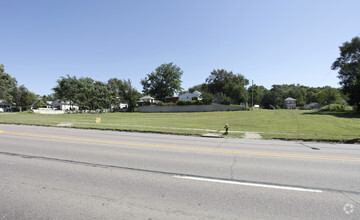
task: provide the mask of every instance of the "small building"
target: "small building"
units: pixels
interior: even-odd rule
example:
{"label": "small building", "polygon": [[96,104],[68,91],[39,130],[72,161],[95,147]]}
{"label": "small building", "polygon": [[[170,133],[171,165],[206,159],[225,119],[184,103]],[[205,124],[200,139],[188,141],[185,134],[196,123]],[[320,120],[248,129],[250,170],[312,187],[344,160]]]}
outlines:
{"label": "small building", "polygon": [[296,109],[296,99],[289,97],[285,99],[284,105],[285,109]]}
{"label": "small building", "polygon": [[314,102],[310,103],[305,106],[306,111],[307,110],[321,109],[322,106],[318,103]]}
{"label": "small building", "polygon": [[137,101],[138,106],[143,106],[155,104],[155,98],[152,97],[147,95],[148,96],[141,97],[138,102]]}
{"label": "small building", "polygon": [[4,112],[11,111],[11,104],[4,100],[0,100],[0,108],[3,109]]}
{"label": "small building", "polygon": [[165,103],[176,103],[179,99],[179,97],[166,97],[165,99]]}
{"label": "small building", "polygon": [[77,104],[70,102],[72,101],[67,101],[55,100],[52,105],[52,108],[60,110],[79,110],[79,106],[78,108]]}
{"label": "small building", "polygon": [[52,101],[47,101],[46,100],[47,108],[52,108],[54,102]]}
{"label": "small building", "polygon": [[179,96],[179,100],[185,100],[183,101],[192,100],[195,98],[197,100],[202,100],[202,96],[201,92],[200,92],[196,90],[192,93],[187,93],[180,95]]}

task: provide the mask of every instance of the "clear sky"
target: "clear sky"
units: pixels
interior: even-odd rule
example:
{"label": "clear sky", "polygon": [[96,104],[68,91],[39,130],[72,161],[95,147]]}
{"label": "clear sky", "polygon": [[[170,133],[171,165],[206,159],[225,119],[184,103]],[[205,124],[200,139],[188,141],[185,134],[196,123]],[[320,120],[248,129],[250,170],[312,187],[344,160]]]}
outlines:
{"label": "clear sky", "polygon": [[213,69],[224,69],[242,74],[247,78],[270,89],[272,84],[299,84],[315,87],[328,85],[338,87],[337,71],[330,71],[331,64],[339,55],[339,45],[360,34],[360,0],[176,0],[8,0],[0,0],[1,17],[0,22],[0,64],[5,64],[5,70],[31,91],[41,95],[51,94],[57,79],[66,74],[87,77],[104,82],[111,78],[130,79],[135,87],[141,92],[142,87],[139,81],[161,64],[172,62],[183,70],[182,85],[184,89],[204,82]]}

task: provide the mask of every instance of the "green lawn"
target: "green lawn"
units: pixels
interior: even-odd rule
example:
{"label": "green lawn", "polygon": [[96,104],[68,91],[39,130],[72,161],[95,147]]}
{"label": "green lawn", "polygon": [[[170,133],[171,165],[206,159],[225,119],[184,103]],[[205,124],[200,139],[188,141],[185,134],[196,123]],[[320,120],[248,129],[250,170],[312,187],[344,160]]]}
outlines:
{"label": "green lawn", "polygon": [[[283,110],[256,110],[254,111],[214,112],[194,113],[118,113],[96,114],[79,114],[47,115],[24,113],[0,113],[0,123],[24,124],[54,126],[67,123],[70,127],[83,128],[108,129],[118,130],[155,132],[181,134],[196,135],[207,133],[220,133],[224,130],[224,126],[227,122],[230,127],[228,136],[233,137],[241,137],[247,131],[260,132],[264,138],[295,139],[309,140],[356,141],[360,138],[360,115],[353,113],[319,113],[315,111]],[[97,117],[101,117],[101,123],[95,123]]]}

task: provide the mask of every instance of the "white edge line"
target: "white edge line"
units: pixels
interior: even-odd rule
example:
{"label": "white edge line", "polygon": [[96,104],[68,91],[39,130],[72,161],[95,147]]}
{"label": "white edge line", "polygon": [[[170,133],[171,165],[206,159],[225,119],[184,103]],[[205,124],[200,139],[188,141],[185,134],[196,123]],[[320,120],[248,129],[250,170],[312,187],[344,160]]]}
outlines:
{"label": "white edge line", "polygon": [[254,183],[240,182],[236,181],[224,180],[217,179],[203,178],[198,177],[184,176],[175,175],[172,177],[177,178],[193,180],[204,181],[220,183],[232,184],[239,185],[251,186],[258,187],[271,188],[287,190],[299,191],[308,192],[312,192],[321,193],[324,191],[319,190],[302,188],[298,187],[291,187],[276,185],[271,185]]}

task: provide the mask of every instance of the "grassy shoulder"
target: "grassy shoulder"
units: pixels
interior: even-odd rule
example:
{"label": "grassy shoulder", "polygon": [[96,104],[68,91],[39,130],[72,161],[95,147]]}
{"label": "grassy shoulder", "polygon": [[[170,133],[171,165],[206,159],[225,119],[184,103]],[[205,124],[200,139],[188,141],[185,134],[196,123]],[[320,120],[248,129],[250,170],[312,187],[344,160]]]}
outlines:
{"label": "grassy shoulder", "polygon": [[[264,138],[269,139],[313,140],[322,141],[335,141],[350,142],[360,138],[360,115],[355,113],[337,113],[310,111],[290,110],[256,110],[254,111],[214,112],[174,113],[118,113],[96,114],[76,114],[48,115],[24,113],[0,114],[0,123],[21,124],[51,126],[57,126],[66,125],[69,127],[89,129],[99,129],[129,131],[152,132],[189,135],[200,135],[208,133],[223,133],[225,123],[230,125],[228,137],[242,137],[246,131],[255,132],[259,132]],[[96,124],[96,118],[101,118],[101,122]]]}

